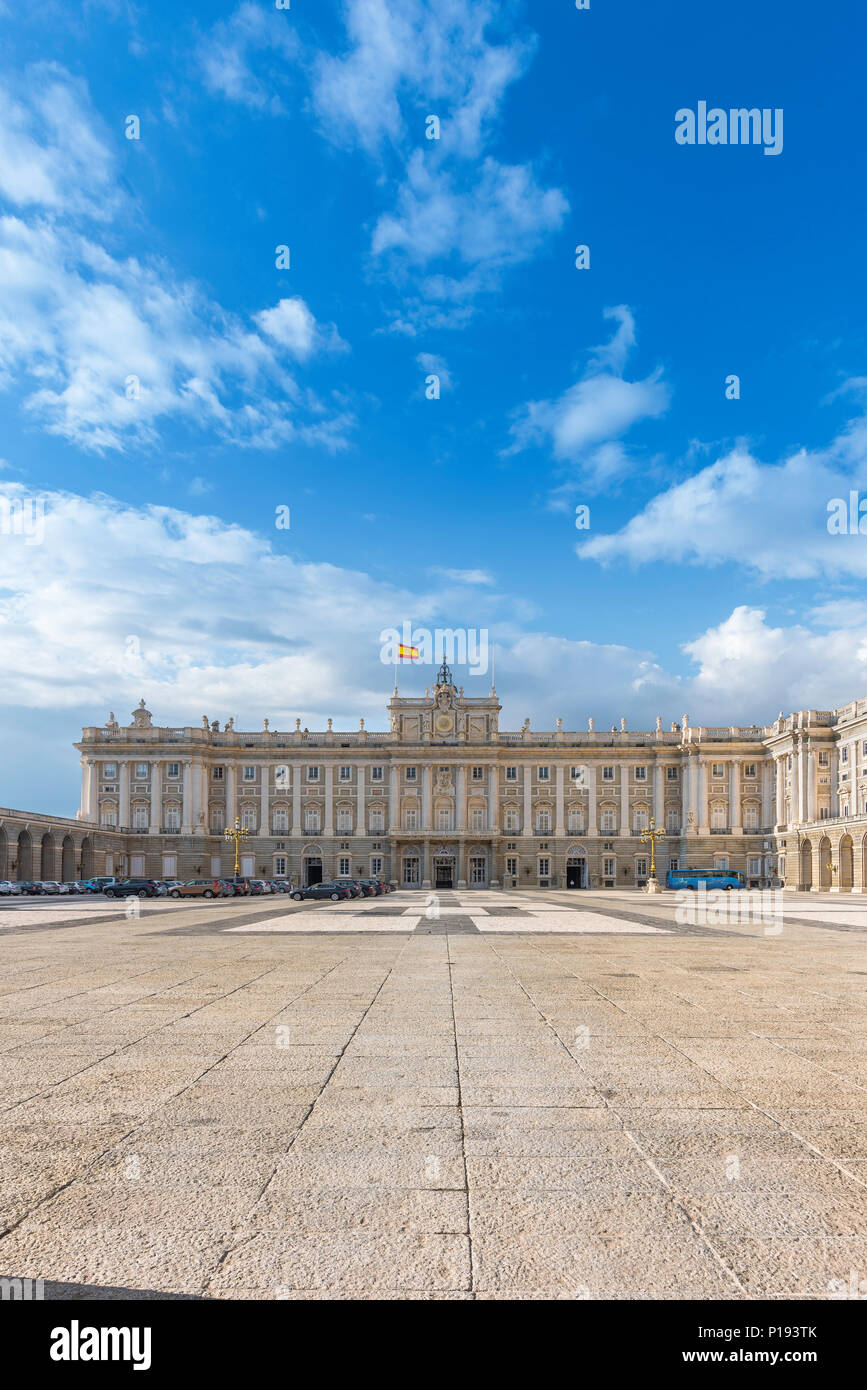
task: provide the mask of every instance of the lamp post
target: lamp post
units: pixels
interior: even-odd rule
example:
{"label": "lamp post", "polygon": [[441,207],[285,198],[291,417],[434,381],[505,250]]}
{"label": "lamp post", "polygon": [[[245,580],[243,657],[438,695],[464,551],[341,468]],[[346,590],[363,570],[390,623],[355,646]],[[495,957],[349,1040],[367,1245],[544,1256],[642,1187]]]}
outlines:
{"label": "lamp post", "polygon": [[646,892],[651,893],[657,893],[662,890],[656,878],[655,859],[655,848],[657,842],[665,837],[663,829],[655,827],[655,819],[651,816],[648,829],[642,832],[640,838],[641,842],[645,843],[649,842],[651,846],[651,875],[646,886]]}
{"label": "lamp post", "polygon": [[247,829],[241,827],[239,818],[237,816],[233,826],[225,829],[225,839],[229,842],[234,842],[235,853],[234,870],[234,876],[239,877],[239,848],[240,842],[248,837],[249,833]]}

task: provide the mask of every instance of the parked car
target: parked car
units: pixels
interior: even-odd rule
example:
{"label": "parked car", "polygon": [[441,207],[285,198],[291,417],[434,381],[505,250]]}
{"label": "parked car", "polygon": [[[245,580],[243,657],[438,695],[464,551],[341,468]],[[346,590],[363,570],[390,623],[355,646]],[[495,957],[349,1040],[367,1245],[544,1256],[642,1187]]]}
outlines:
{"label": "parked car", "polygon": [[21,891],[21,885],[14,881],[0,881],[0,896],[7,896],[20,895]]}
{"label": "parked car", "polygon": [[68,881],[60,886],[64,888],[72,895],[80,895],[86,892],[86,890],[82,882],[77,880],[75,881]]}
{"label": "parked car", "polygon": [[157,897],[157,886],[154,880],[142,878],[127,878],[109,885],[104,889],[105,895],[110,898],[123,898],[131,896],[136,896],[142,899]]}
{"label": "parked car", "polygon": [[249,881],[251,894],[255,896],[260,896],[264,895],[269,891],[266,886],[264,881],[259,879],[250,879]]}
{"label": "parked car", "polygon": [[223,884],[221,880],[213,878],[189,880],[172,888],[169,895],[174,898],[187,897],[201,897],[211,899],[223,896]]}
{"label": "parked car", "polygon": [[334,901],[349,900],[353,897],[345,882],[324,882],[303,888],[294,888],[291,895],[294,900],[298,901],[308,898],[318,899],[329,898]]}
{"label": "parked car", "polygon": [[42,884],[38,881],[21,881],[19,885],[21,894],[33,896],[44,895],[44,890]]}
{"label": "parked car", "polygon": [[272,889],[276,893],[280,893],[284,894],[291,893],[292,889],[292,884],[287,880],[274,879],[276,880],[270,880]]}
{"label": "parked car", "polygon": [[93,893],[100,893],[104,892],[106,888],[120,881],[116,876],[96,876],[85,880],[86,888]]}
{"label": "parked car", "polygon": [[229,891],[227,896],[249,896],[251,892],[250,880],[239,877],[237,878],[233,877],[227,879],[221,880]]}
{"label": "parked car", "polygon": [[363,878],[357,881],[365,888],[367,896],[377,896],[382,894],[385,890],[384,885],[376,879],[370,878]]}
{"label": "parked car", "polygon": [[357,880],[349,879],[345,880],[341,879],[340,882],[345,882],[349,888],[353,897],[360,897],[367,896],[366,891],[362,884]]}

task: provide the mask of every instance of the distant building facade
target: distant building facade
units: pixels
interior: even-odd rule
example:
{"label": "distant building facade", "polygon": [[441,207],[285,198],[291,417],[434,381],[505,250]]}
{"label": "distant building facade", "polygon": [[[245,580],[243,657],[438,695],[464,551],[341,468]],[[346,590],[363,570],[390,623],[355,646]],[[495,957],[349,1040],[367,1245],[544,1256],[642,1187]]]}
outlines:
{"label": "distant building facade", "polygon": [[273,730],[246,732],[203,718],[201,727],[157,727],[143,702],[127,724],[85,728],[77,746],[82,764],[82,805],[75,822],[0,809],[0,878],[85,877],[92,873],[140,874],[163,878],[231,874],[235,858],[223,832],[237,818],[249,834],[241,849],[241,872],[307,884],[321,879],[380,876],[417,890],[472,887],[596,888],[641,886],[650,873],[650,848],[640,837],[652,820],[665,833],[656,850],[658,877],[670,866],[740,869],[752,885],[867,892],[867,700],[832,711],[799,711],[768,726],[710,728],[682,722],[645,731],[595,729],[535,731],[527,720],[519,731],[500,730],[498,696],[466,697],[445,665],[422,697],[392,696],[389,732],[341,731]]}

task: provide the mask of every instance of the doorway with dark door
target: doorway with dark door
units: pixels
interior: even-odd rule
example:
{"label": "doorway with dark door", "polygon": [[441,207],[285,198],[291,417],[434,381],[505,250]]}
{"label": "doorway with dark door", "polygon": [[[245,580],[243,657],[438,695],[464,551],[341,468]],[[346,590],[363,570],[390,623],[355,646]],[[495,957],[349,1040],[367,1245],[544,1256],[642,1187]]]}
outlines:
{"label": "doorway with dark door", "polygon": [[582,859],[576,859],[567,861],[566,874],[566,885],[567,889],[582,889],[586,888],[586,860]]}
{"label": "doorway with dark door", "polygon": [[322,862],[320,858],[309,858],[305,860],[305,867],[306,871],[305,875],[306,881],[305,886],[311,887],[322,882],[323,877]]}
{"label": "doorway with dark door", "polygon": [[436,859],[434,865],[435,874],[434,881],[436,889],[452,889],[454,884],[454,861],[450,859]]}

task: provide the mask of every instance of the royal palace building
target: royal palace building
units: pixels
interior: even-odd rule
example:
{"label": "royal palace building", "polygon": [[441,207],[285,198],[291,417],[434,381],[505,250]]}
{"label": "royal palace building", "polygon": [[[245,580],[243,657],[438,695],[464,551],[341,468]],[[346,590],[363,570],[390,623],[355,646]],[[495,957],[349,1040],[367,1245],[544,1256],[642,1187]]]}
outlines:
{"label": "royal palace building", "polygon": [[250,877],[283,877],[305,885],[325,878],[381,876],[408,888],[622,888],[642,886],[650,874],[650,846],[642,837],[652,823],[664,833],[656,848],[658,878],[672,867],[725,867],[742,871],[752,886],[867,891],[867,700],[832,711],[800,711],[766,726],[705,727],[682,721],[643,732],[620,728],[576,730],[535,731],[528,718],[519,731],[500,730],[498,696],[466,697],[445,665],[423,696],[392,695],[389,732],[350,731],[293,729],[245,732],[203,717],[201,727],[156,727],[143,701],[128,724],[84,728],[81,740],[82,802],[75,822],[0,809],[0,877],[70,877],[103,872],[168,878],[231,874],[235,853],[224,832],[237,821],[248,834],[241,847],[241,872]]}

